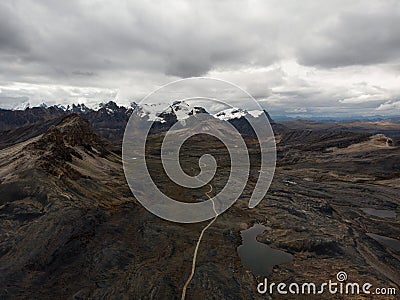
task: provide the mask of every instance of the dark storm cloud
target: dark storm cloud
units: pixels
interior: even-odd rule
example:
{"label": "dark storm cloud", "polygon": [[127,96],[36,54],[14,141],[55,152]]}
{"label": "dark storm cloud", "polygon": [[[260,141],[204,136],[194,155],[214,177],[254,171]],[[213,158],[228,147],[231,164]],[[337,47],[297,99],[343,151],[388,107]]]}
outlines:
{"label": "dark storm cloud", "polygon": [[5,3],[0,2],[0,54],[6,55],[12,55],[15,53],[19,54],[28,51],[29,47],[28,41],[27,41],[25,35],[24,37],[23,29],[20,25],[18,18],[15,18],[13,8]]}
{"label": "dark storm cloud", "polygon": [[109,3],[90,3],[83,1],[73,1],[66,3],[17,1],[15,5],[16,9],[14,13],[6,12],[7,15],[20,18],[26,34],[30,36],[32,41],[22,40],[9,18],[5,18],[2,37],[4,47],[15,47],[29,43],[33,50],[23,58],[25,62],[50,65],[46,72],[62,77],[80,69],[99,70],[124,70],[132,68],[148,71],[162,71],[166,74],[181,77],[186,77],[206,74],[212,68],[229,66],[253,61],[270,64],[276,56],[271,48],[260,54],[261,44],[256,47],[252,43],[260,34],[256,31],[250,32],[248,27],[240,25],[241,18],[225,19],[220,5],[204,5],[198,8],[183,2],[176,2],[177,6],[158,3],[124,3],[120,5]]}
{"label": "dark storm cloud", "polygon": [[398,3],[393,6],[385,7],[375,12],[362,11],[354,13],[346,13],[338,17],[338,20],[322,29],[314,32],[309,37],[309,43],[301,47],[298,54],[299,62],[306,65],[313,65],[325,67],[338,67],[361,64],[362,65],[381,63],[400,59],[400,4]]}
{"label": "dark storm cloud", "polygon": [[[61,1],[5,0],[0,2],[0,92],[5,97],[2,101],[20,102],[27,97],[34,105],[42,101],[68,103],[79,101],[91,104],[118,98],[125,104],[143,97],[156,88],[178,78],[205,75],[230,80],[246,89],[259,100],[278,110],[299,112],[312,111],[312,107],[333,111],[334,107],[347,108],[358,107],[363,110],[381,107],[397,106],[388,101],[400,94],[396,78],[399,73],[399,58],[400,36],[397,30],[400,26],[399,3],[395,1],[340,0],[332,1],[238,1],[234,0],[218,1],[87,1],[81,0]],[[375,90],[374,85],[382,86],[385,90]],[[363,80],[366,85],[356,85]]]}
{"label": "dark storm cloud", "polygon": [[357,64],[370,64],[397,58],[400,44],[400,36],[397,31],[400,25],[399,5],[384,5],[376,12],[361,12],[362,4],[349,8],[358,11],[342,13],[334,8],[346,2],[339,2],[320,5],[311,1],[299,6],[291,2],[258,2],[250,3],[237,1],[192,3],[180,1],[164,2],[123,2],[116,4],[109,2],[68,1],[64,2],[46,1],[18,1],[0,4],[0,56],[14,49],[25,53],[19,57],[21,62],[35,66],[39,75],[65,79],[78,71],[98,73],[111,71],[140,70],[146,72],[162,72],[167,75],[186,77],[203,75],[214,69],[235,69],[245,66],[264,67],[285,58],[297,58],[302,64],[329,67]]}

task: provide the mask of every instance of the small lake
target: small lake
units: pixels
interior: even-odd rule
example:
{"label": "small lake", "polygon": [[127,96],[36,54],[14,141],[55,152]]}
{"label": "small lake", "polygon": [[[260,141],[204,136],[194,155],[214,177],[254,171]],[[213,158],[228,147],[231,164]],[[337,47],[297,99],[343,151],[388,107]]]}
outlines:
{"label": "small lake", "polygon": [[396,251],[400,251],[400,241],[396,239],[391,238],[384,236],[379,235],[371,233],[366,233],[367,235],[375,240],[384,246],[391,248]]}
{"label": "small lake", "polygon": [[391,210],[383,210],[371,208],[362,208],[361,210],[366,214],[383,218],[396,218],[396,212]]}
{"label": "small lake", "polygon": [[261,224],[256,224],[247,230],[241,231],[242,243],[237,249],[238,254],[244,267],[252,272],[256,276],[268,276],[272,271],[273,266],[285,263],[292,261],[293,257],[291,254],[278,250],[274,249],[263,243],[258,242],[256,238],[268,228]]}

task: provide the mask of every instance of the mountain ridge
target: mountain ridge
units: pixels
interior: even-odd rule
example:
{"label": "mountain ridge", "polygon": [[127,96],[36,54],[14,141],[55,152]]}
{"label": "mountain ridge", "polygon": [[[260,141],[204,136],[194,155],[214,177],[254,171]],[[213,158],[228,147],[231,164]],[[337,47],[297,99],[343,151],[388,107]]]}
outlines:
{"label": "mountain ridge", "polygon": [[[83,104],[62,107],[55,105],[51,106],[43,105],[32,108],[28,107],[24,110],[8,110],[0,109],[0,135],[7,131],[12,131],[19,127],[46,122],[72,114],[79,114],[89,121],[97,133],[104,138],[112,142],[118,142],[122,141],[126,125],[132,113],[136,112],[142,117],[154,122],[154,133],[165,132],[175,123],[197,113],[208,113],[203,107],[190,105],[183,101],[175,101],[170,104],[146,104],[142,105],[132,102],[129,107],[121,106],[110,100],[109,102],[100,104],[97,110],[89,108]],[[247,112],[246,110],[236,108],[232,108],[228,117],[226,110],[212,114],[215,117],[232,123],[241,133],[248,134],[252,134],[247,121],[245,117],[256,118],[264,112],[272,125],[276,124],[265,110]]]}

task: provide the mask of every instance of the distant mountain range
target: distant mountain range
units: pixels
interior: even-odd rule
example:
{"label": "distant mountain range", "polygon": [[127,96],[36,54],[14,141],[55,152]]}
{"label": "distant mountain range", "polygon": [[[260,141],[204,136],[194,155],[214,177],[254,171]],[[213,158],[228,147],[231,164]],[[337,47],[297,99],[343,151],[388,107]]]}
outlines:
{"label": "distant mountain range", "polygon": [[305,120],[319,122],[349,122],[353,121],[374,122],[383,121],[395,123],[400,123],[400,115],[390,116],[375,115],[371,116],[365,116],[357,115],[337,117],[328,117],[310,116],[304,117],[298,116],[294,117],[283,115],[273,115],[274,121],[286,121],[301,120]]}
{"label": "distant mountain range", "polygon": [[[166,131],[177,122],[197,113],[209,113],[202,107],[193,105],[183,101],[176,101],[167,106],[163,104],[142,104],[132,103],[127,107],[117,105],[114,101],[99,104],[98,109],[90,108],[83,104],[67,106],[57,105],[49,106],[44,103],[37,107],[29,107],[29,105],[12,110],[0,109],[0,148],[4,148],[12,142],[21,142],[45,132],[52,126],[56,125],[65,117],[72,114],[78,114],[88,121],[92,126],[97,134],[109,141],[118,144],[122,142],[126,124],[134,111],[141,117],[153,122],[150,133],[158,134]],[[352,121],[348,120],[343,122],[325,120],[321,121],[292,120],[275,122],[265,110],[256,110],[248,111],[237,108],[229,108],[211,114],[216,118],[227,121],[233,125],[241,134],[254,137],[254,132],[246,118],[257,118],[263,113],[268,117],[275,134],[296,130],[304,131],[313,130],[335,131],[340,130],[371,134],[384,134],[393,139],[397,145],[400,138],[399,132],[400,122],[400,117],[394,117],[387,119]]]}
{"label": "distant mountain range", "polygon": [[[159,133],[167,130],[175,123],[197,113],[208,113],[203,107],[195,106],[183,101],[176,101],[171,104],[165,109],[166,104],[146,104],[140,105],[134,102],[128,107],[117,105],[115,102],[111,101],[107,103],[101,103],[98,109],[93,109],[88,107],[83,104],[79,104],[65,107],[60,105],[47,106],[45,103],[37,107],[29,107],[29,105],[10,110],[0,109],[0,131],[12,131],[25,126],[40,125],[41,130],[46,130],[53,124],[52,120],[56,120],[70,114],[77,114],[89,121],[97,133],[108,140],[114,142],[118,142],[122,140],[127,121],[135,110],[140,116],[153,122],[152,133]],[[276,124],[265,110],[256,110],[248,111],[237,108],[230,108],[211,114],[216,118],[227,121],[234,125],[242,134],[253,135],[254,133],[245,117],[258,118],[261,114],[265,114],[276,131],[282,130],[282,125]]]}
{"label": "distant mountain range", "polygon": [[[395,123],[400,123],[400,114],[388,116],[382,115],[372,115],[368,116],[362,115],[325,116],[311,115],[290,115],[280,112],[273,112],[268,112],[274,120],[278,122],[282,121],[305,120],[319,122],[344,122],[355,121],[374,122],[383,121]],[[113,109],[112,107],[118,106],[115,102],[111,101],[107,103],[100,103],[97,109],[87,107],[85,104],[80,104],[64,105],[60,104],[54,105],[49,105],[44,102],[36,106],[32,106],[29,101],[27,101],[16,105],[10,109],[6,108],[8,110],[12,110],[16,111],[37,108],[56,108],[68,112],[74,112],[78,113],[96,111],[100,109],[104,106],[112,106],[108,109]],[[236,111],[234,115],[239,116],[241,112],[237,112],[235,108],[231,108],[215,113],[221,116],[225,113],[229,116],[229,111]],[[154,105],[146,105],[149,111],[162,107],[159,103]],[[261,111],[259,109],[254,111],[246,111],[255,116]],[[134,108],[137,104],[133,101],[126,109]],[[4,110],[1,107],[0,110]]]}

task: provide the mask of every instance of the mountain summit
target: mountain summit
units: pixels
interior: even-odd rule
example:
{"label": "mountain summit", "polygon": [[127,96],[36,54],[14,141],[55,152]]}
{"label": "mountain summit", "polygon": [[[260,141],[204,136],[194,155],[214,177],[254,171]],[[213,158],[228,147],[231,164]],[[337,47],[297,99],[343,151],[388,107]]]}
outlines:
{"label": "mountain summit", "polygon": [[53,126],[45,133],[41,139],[48,144],[54,143],[59,144],[65,143],[71,146],[86,146],[90,145],[97,146],[105,144],[95,132],[89,121],[75,113],[65,117],[60,123],[55,126]]}

